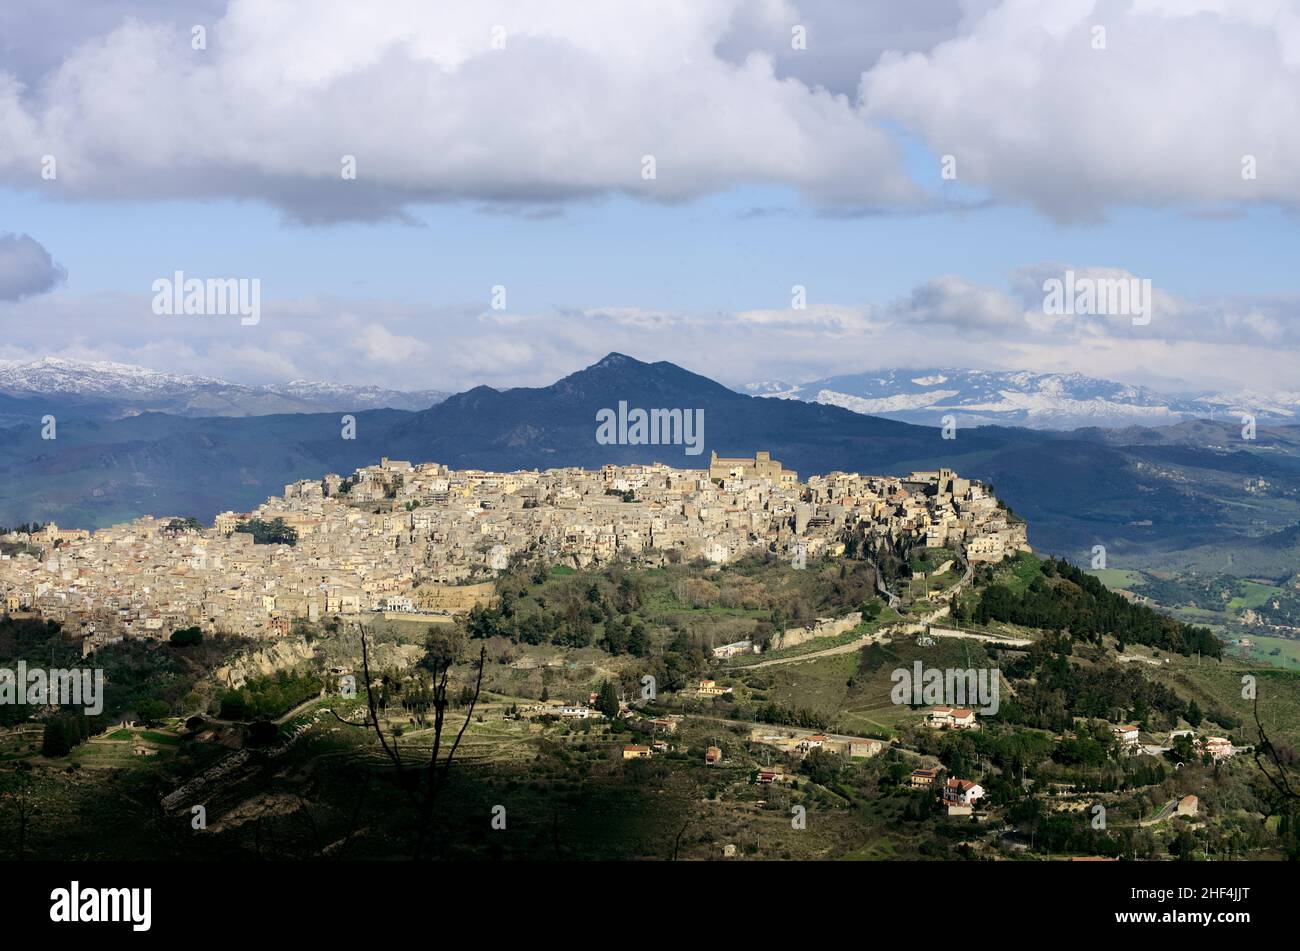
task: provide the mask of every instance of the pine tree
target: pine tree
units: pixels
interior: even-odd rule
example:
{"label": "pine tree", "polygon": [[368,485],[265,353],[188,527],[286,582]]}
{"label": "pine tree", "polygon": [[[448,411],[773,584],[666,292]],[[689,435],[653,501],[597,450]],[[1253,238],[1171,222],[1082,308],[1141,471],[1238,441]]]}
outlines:
{"label": "pine tree", "polygon": [[620,711],[620,705],[618,695],[613,685],[609,680],[604,680],[599,692],[596,707],[599,711],[612,719],[617,717]]}

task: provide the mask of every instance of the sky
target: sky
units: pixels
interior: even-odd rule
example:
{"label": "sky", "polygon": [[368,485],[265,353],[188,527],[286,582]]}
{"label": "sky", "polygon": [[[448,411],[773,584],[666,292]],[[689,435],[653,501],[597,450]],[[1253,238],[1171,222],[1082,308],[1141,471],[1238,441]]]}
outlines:
{"label": "sky", "polygon": [[[1170,390],[1294,390],[1300,332],[1297,212],[1300,196],[1300,12],[1284,0],[924,0],[903,3],[819,0],[456,3],[269,0],[99,0],[7,0],[0,24],[0,361],[52,356],[123,362],[250,383],[311,379],[415,389],[546,384],[615,350],[647,360],[668,360],[733,385],[772,379],[794,382],[885,367],[974,367],[1088,374]],[[1045,314],[1043,282],[1066,274],[1150,280],[1153,319]],[[260,317],[155,314],[153,283],[176,274],[259,281]]]}

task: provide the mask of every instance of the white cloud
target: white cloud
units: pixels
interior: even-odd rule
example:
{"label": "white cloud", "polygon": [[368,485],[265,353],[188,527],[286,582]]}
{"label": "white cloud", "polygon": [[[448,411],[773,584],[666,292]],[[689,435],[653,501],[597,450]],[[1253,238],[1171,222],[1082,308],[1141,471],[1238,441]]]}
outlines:
{"label": "white cloud", "polygon": [[354,336],[355,346],[362,356],[372,364],[387,365],[399,365],[408,361],[428,358],[432,350],[429,344],[412,336],[393,333],[381,324],[369,323],[359,325]]}
{"label": "white cloud", "polygon": [[[955,155],[960,183],[985,189],[995,200],[1024,201],[1060,219],[1092,219],[1122,205],[1178,206],[1202,213],[1245,202],[1300,203],[1300,14],[1291,0],[922,0],[905,4],[866,4],[828,0],[667,0],[657,4],[487,0],[465,5],[403,0],[361,6],[346,0],[198,0],[166,10],[144,0],[109,0],[75,25],[51,29],[36,0],[19,0],[0,25],[25,40],[8,79],[0,73],[0,182],[65,198],[256,197],[308,222],[406,217],[421,202],[466,199],[540,216],[564,201],[618,193],[671,203],[744,183],[792,186],[823,211],[915,207],[939,181],[912,182],[904,170],[893,128],[919,137],[935,155]],[[190,49],[190,23],[208,27],[207,50]],[[58,179],[40,179],[40,158],[57,158]],[[343,155],[356,156],[357,180],[340,177]],[[808,49],[791,49],[792,27],[807,28]],[[657,178],[643,181],[641,158],[655,155]],[[1245,155],[1256,161],[1257,179],[1242,180]],[[1094,49],[1095,27],[1105,28],[1105,50]],[[498,26],[506,48],[491,48]]]}
{"label": "white cloud", "polygon": [[972,283],[956,275],[943,275],[913,289],[908,298],[895,304],[892,309],[894,316],[903,324],[937,324],[968,334],[985,335],[1013,330],[1026,322],[1024,313],[1006,293],[998,289]]}
{"label": "white cloud", "polygon": [[[344,0],[232,1],[224,18],[209,25],[207,50],[192,50],[189,31],[170,24],[128,21],[107,35],[80,45],[35,89],[0,81],[0,124],[15,147],[0,154],[0,174],[9,184],[72,197],[261,197],[308,221],[402,215],[410,203],[454,199],[541,202],[618,192],[673,202],[742,182],[791,184],[816,203],[905,203],[916,194],[886,133],[868,123],[848,98],[777,77],[770,57],[755,51],[736,64],[713,51],[740,0],[681,0],[652,4],[577,4],[556,0],[436,5],[417,0],[391,0],[381,12]],[[58,161],[56,181],[40,180],[40,158],[47,153]],[[344,155],[356,156],[356,181],[341,177]],[[644,155],[655,156],[655,179],[642,178]],[[503,28],[505,49],[492,49],[493,30]]]}
{"label": "white cloud", "polygon": [[[481,383],[493,386],[545,385],[616,350],[648,361],[669,360],[734,386],[761,379],[805,380],[884,367],[948,366],[1081,373],[1172,389],[1292,388],[1300,338],[1300,298],[1283,296],[1186,297],[1155,290],[1151,324],[1137,327],[1124,317],[1054,317],[1042,313],[1042,275],[1062,274],[1067,265],[1042,263],[1010,274],[1006,287],[978,284],[954,274],[933,278],[899,301],[861,304],[811,303],[807,310],[777,309],[730,311],[649,310],[628,306],[526,313],[412,305],[389,300],[263,299],[261,323],[246,328],[235,318],[155,317],[145,295],[70,296],[61,292],[0,304],[0,322],[6,329],[0,359],[27,360],[49,355],[142,364],[156,369],[258,383],[306,379],[407,389],[462,390]],[[1119,269],[1077,265],[1079,276],[1128,276]],[[48,327],[61,330],[53,347]]]}
{"label": "white cloud", "polygon": [[[1060,219],[1094,219],[1118,205],[1193,205],[1239,202],[1300,203],[1300,17],[1290,0],[1231,3],[1220,0],[1006,0],[962,35],[923,53],[889,53],[862,78],[861,97],[872,117],[895,120],[920,136],[936,154],[955,155],[959,182],[985,187],[1002,200],[1025,201]],[[1254,155],[1258,178],[1243,181],[1242,158]],[[1105,29],[1105,49],[1094,49],[1095,27]]]}

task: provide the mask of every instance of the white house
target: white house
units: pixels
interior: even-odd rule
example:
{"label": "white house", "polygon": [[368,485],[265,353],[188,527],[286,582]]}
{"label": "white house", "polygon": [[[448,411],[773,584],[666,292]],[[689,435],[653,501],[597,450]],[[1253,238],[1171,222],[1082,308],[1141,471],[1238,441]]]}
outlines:
{"label": "white house", "polygon": [[945,802],[954,803],[965,806],[971,806],[986,794],[981,785],[973,781],[954,778],[949,778],[943,786],[943,798]]}
{"label": "white house", "polygon": [[933,728],[942,729],[969,729],[976,726],[976,714],[972,709],[941,706],[932,709],[927,718],[927,725]]}

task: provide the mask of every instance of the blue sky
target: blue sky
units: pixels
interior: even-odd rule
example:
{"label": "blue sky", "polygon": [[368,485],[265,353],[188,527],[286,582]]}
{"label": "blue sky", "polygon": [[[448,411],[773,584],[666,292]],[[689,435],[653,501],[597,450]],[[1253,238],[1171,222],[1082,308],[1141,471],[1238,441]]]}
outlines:
{"label": "blue sky", "polygon": [[634,302],[651,308],[748,309],[786,305],[791,283],[805,283],[813,301],[888,300],[939,273],[956,273],[976,282],[997,283],[1026,262],[1056,261],[1120,267],[1182,295],[1300,292],[1300,269],[1294,268],[1295,217],[1277,208],[1246,209],[1227,217],[1200,216],[1183,210],[1120,209],[1098,223],[1057,223],[1023,206],[989,205],[956,212],[888,213],[841,217],[808,208],[786,188],[739,187],[682,204],[664,205],[622,196],[567,204],[544,217],[488,210],[480,201],[412,207],[417,223],[341,223],[322,227],[294,224],[269,205],[245,201],[61,202],[9,188],[0,193],[0,210],[6,230],[37,235],[68,270],[67,293],[144,293],[155,278],[174,266],[199,274],[261,274],[266,295],[368,298],[380,294],[408,301],[483,303],[494,284],[505,283],[513,305],[525,310],[598,307]]}

